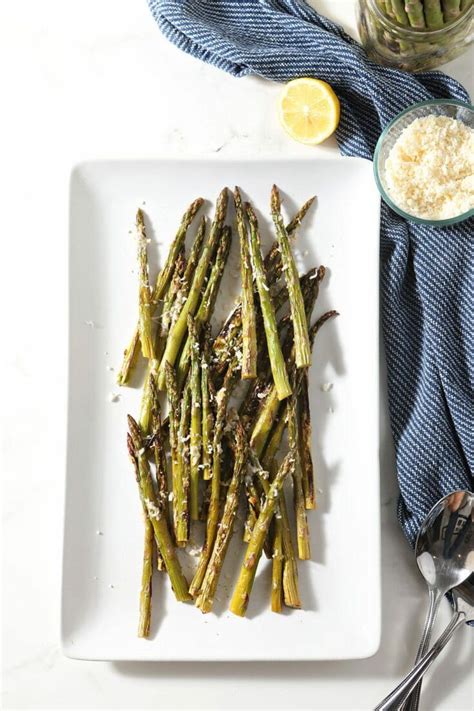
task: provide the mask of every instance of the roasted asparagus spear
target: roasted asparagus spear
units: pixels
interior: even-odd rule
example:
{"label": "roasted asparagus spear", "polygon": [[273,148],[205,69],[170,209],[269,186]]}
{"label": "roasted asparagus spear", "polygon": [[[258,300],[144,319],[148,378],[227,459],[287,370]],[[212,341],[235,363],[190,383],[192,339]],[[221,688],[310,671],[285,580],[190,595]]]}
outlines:
{"label": "roasted asparagus spear", "polygon": [[201,361],[201,387],[202,409],[202,468],[204,481],[211,479],[212,473],[212,445],[214,422],[214,414],[211,399],[210,376],[209,372],[210,333],[210,327],[205,327],[203,342],[203,351]]}
{"label": "roasted asparagus spear", "polygon": [[308,367],[311,362],[311,355],[306,314],[298,273],[292,253],[287,231],[286,231],[281,213],[281,203],[280,196],[277,186],[273,185],[271,196],[271,210],[283,263],[283,271],[288,290],[291,313],[293,325],[295,349],[295,359],[297,368]]}
{"label": "roasted asparagus spear", "polygon": [[233,433],[235,438],[234,447],[234,466],[222,516],[218,529],[212,552],[196,603],[203,613],[209,612],[212,608],[219,578],[232,534],[239,501],[239,493],[241,488],[244,471],[245,455],[245,436],[241,425],[235,417],[232,421]]}
{"label": "roasted asparagus spear", "polygon": [[[180,226],[169,251],[165,264],[162,269],[158,274],[152,297],[152,306],[151,311],[153,311],[159,301],[163,296],[167,288],[173,272],[178,255],[181,251],[184,244],[187,230],[203,202],[203,198],[197,198],[189,207],[183,216]],[[132,370],[137,358],[140,340],[139,335],[139,326],[138,323],[129,345],[125,350],[122,364],[117,377],[117,381],[119,385],[123,385],[127,384]],[[152,312],[149,317],[153,316]]]}
{"label": "roasted asparagus spear", "polygon": [[148,462],[144,449],[142,436],[139,426],[130,415],[128,419],[129,427],[128,448],[130,457],[134,464],[134,468],[138,475],[138,481],[141,498],[146,507],[154,532],[155,538],[166,567],[174,593],[178,601],[186,601],[190,600],[187,582],[182,572],[171,538],[165,516],[156,498]]}
{"label": "roasted asparagus spear", "polygon": [[[194,320],[198,337],[204,325],[211,319],[228,256],[231,244],[231,228],[227,226],[223,228],[220,244],[218,247],[214,264],[212,266],[208,282],[207,284]],[[190,362],[190,339],[189,334],[182,350],[177,368],[178,387],[181,387],[187,374]]]}
{"label": "roasted asparagus spear", "polygon": [[275,477],[270,487],[248,545],[235,589],[229,607],[230,611],[239,616],[244,616],[247,608],[258,564],[262,553],[265,540],[279,499],[279,495],[285,479],[293,465],[293,453],[289,452],[286,456]]}
{"label": "roasted asparagus spear", "polygon": [[263,319],[270,362],[278,399],[283,400],[291,394],[291,387],[289,382],[278,333],[275,312],[264,269],[260,243],[257,218],[251,205],[247,203],[246,210],[250,225],[250,249],[254,276],[258,292]]}
{"label": "roasted asparagus spear", "polygon": [[152,293],[149,278],[149,268],[147,254],[147,239],[145,230],[144,217],[142,210],[138,209],[136,218],[137,236],[137,253],[139,272],[139,312],[138,327],[141,346],[143,356],[148,359],[152,359],[154,355],[152,324]]}
{"label": "roasted asparagus spear", "polygon": [[190,439],[190,508],[191,520],[195,521],[199,519],[199,486],[202,445],[202,404],[200,362],[200,347],[194,319],[189,314],[188,319],[188,329],[190,341],[191,359],[190,387],[191,393],[191,416]]}
{"label": "roasted asparagus spear", "polygon": [[228,199],[227,189],[223,189],[218,198],[215,215],[208,238],[204,245],[191,285],[188,296],[175,323],[170,332],[158,374],[158,387],[164,390],[166,382],[166,373],[165,362],[175,365],[187,328],[187,320],[188,314],[194,315],[201,296],[201,290],[203,286],[210,262],[213,256],[218,243],[225,218]]}
{"label": "roasted asparagus spear", "polygon": [[298,415],[300,459],[302,474],[302,482],[306,509],[316,509],[316,504],[313,461],[311,450],[311,441],[312,435],[309,399],[308,372],[304,372],[299,397],[299,411]]}
{"label": "roasted asparagus spear", "polygon": [[242,286],[242,368],[241,375],[243,379],[251,379],[257,376],[257,341],[256,318],[252,269],[250,258],[249,238],[239,188],[235,186],[234,195],[237,229],[240,245],[240,263]]}
{"label": "roasted asparagus spear", "polygon": [[212,471],[211,492],[208,511],[206,530],[206,537],[199,561],[198,566],[190,587],[191,594],[196,597],[200,591],[215,541],[218,525],[221,482],[221,462],[222,438],[226,422],[227,408],[238,371],[236,362],[231,362],[229,366],[222,386],[216,394],[217,409],[213,440],[213,450]]}

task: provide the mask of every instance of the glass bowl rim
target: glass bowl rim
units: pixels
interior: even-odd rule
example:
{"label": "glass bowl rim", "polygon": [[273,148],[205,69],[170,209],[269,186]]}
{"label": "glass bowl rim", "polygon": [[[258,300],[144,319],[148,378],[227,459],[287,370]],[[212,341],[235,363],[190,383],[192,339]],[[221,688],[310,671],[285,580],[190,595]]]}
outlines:
{"label": "glass bowl rim", "polygon": [[378,164],[379,155],[387,134],[392,127],[402,118],[416,109],[424,107],[446,105],[452,105],[467,109],[474,113],[474,105],[455,99],[435,99],[416,103],[408,107],[394,117],[383,130],[377,142],[374,153],[373,160],[373,166],[375,182],[379,192],[382,198],[389,206],[393,210],[408,221],[429,226],[441,227],[459,223],[465,221],[474,215],[474,207],[468,211],[451,218],[438,220],[431,220],[417,217],[407,213],[395,204],[384,189],[379,175]]}

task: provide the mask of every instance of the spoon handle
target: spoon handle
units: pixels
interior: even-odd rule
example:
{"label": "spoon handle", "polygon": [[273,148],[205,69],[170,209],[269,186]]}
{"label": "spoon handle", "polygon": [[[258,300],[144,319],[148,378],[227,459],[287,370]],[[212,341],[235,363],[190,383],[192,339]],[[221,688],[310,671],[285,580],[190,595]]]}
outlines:
{"label": "spoon handle", "polygon": [[465,612],[456,612],[447,626],[444,631],[436,641],[431,649],[421,659],[393,691],[387,696],[375,707],[374,711],[394,711],[400,708],[409,695],[421,680],[434,661],[444,648],[458,628],[462,626],[465,620]]}
{"label": "spoon handle", "polygon": [[[415,660],[415,665],[418,663],[429,648],[434,623],[439,609],[440,603],[443,597],[443,593],[438,590],[430,588],[429,595],[429,606],[426,617],[421,639]],[[422,677],[407,700],[403,707],[403,711],[418,711],[422,682]]]}

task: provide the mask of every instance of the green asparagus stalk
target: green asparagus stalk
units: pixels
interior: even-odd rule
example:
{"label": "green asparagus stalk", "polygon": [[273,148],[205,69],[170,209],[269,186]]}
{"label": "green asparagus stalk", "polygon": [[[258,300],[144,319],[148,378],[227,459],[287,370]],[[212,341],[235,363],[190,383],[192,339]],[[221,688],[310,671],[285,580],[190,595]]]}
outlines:
{"label": "green asparagus stalk", "polygon": [[138,629],[138,637],[145,638],[149,636],[151,617],[152,580],[153,572],[153,560],[154,536],[153,527],[149,518],[146,509],[144,512],[144,547],[140,596],[139,622]]}
{"label": "green asparagus stalk", "polygon": [[190,509],[189,503],[190,483],[190,444],[191,434],[190,430],[191,422],[191,401],[192,397],[191,388],[191,380],[188,379],[182,393],[181,407],[178,436],[179,487],[176,493],[177,497],[176,509],[178,514],[176,539],[178,547],[184,547],[188,541],[189,537],[189,531]]}
{"label": "green asparagus stalk", "polygon": [[234,447],[234,465],[232,477],[229,486],[222,516],[218,529],[212,552],[202,584],[201,589],[196,601],[196,605],[205,614],[212,609],[219,578],[227,550],[231,539],[239,501],[239,495],[243,479],[245,456],[245,436],[238,420],[234,419],[231,423],[235,440]]}
{"label": "green asparagus stalk", "polygon": [[214,340],[212,346],[212,367],[214,376],[221,376],[226,371],[228,363],[234,353],[238,350],[238,346],[241,342],[242,326],[242,312],[241,305],[237,305],[224,324]]}
{"label": "green asparagus stalk", "polygon": [[220,490],[221,486],[221,461],[222,439],[226,421],[227,407],[235,381],[237,368],[235,363],[231,362],[229,366],[222,386],[216,395],[217,409],[213,440],[213,456],[211,489],[206,530],[206,537],[196,572],[190,586],[190,591],[194,598],[199,594],[213,548],[216,537],[219,515]]}
{"label": "green asparagus stalk", "polygon": [[[297,560],[293,544],[289,518],[284,491],[282,490],[279,495],[278,506],[281,518],[282,530],[282,540],[284,557],[283,578],[283,591],[285,606],[295,608],[301,608],[301,603],[299,593]],[[253,449],[249,445],[248,450],[248,456],[252,466],[257,473],[259,480],[266,495],[267,495],[270,487],[269,477],[267,472],[271,472],[273,478],[273,473],[272,468],[275,461],[273,457],[269,458],[266,453],[261,464]]]}
{"label": "green asparagus stalk", "polygon": [[271,465],[271,463],[275,458],[280,448],[283,437],[287,424],[287,407],[285,407],[282,413],[276,420],[267,441],[262,460],[263,466],[268,469]]}
{"label": "green asparagus stalk", "polygon": [[292,253],[290,244],[281,213],[281,200],[277,186],[273,184],[271,196],[271,210],[282,257],[284,275],[288,289],[291,313],[293,324],[296,359],[297,368],[308,367],[311,363],[311,356],[306,315],[298,273]]}
{"label": "green asparagus stalk", "polygon": [[[242,309],[241,301],[236,306],[225,322],[219,333],[214,340],[213,349],[214,354],[213,367],[219,374],[224,370],[232,353],[232,346],[235,342],[237,350],[241,347]],[[272,286],[280,276],[282,267],[281,256],[277,241],[275,241],[264,260],[264,267],[268,286]],[[288,235],[292,235],[301,223],[316,198],[312,197],[303,204],[286,228]],[[276,298],[284,296],[281,306],[287,298],[286,288],[280,291]]]}
{"label": "green asparagus stalk", "polygon": [[[299,593],[297,559],[293,542],[288,512],[284,493],[282,490],[279,500],[279,511],[281,519],[275,519],[281,523],[281,531],[283,551],[284,556],[282,581],[283,585],[283,594],[285,605],[292,608],[301,608],[301,602]],[[284,430],[287,424],[286,409],[285,410],[285,415],[279,418],[273,431],[269,442],[266,448],[262,463],[264,468],[271,471],[272,467],[272,462],[280,446]]]}
{"label": "green asparagus stalk", "polygon": [[302,607],[299,593],[298,574],[297,559],[293,543],[289,519],[284,492],[281,492],[279,500],[279,507],[281,516],[282,530],[282,538],[284,558],[283,577],[283,590],[284,602],[287,607],[298,609]]}
{"label": "green asparagus stalk", "polygon": [[302,474],[302,482],[306,510],[316,509],[316,504],[314,477],[314,470],[311,449],[311,442],[312,436],[309,400],[309,394],[308,373],[304,371],[299,396],[299,415],[298,419],[300,459]]}
{"label": "green asparagus stalk", "polygon": [[117,385],[124,386],[128,384],[131,374],[136,365],[140,352],[140,337],[137,323],[137,326],[128,346],[125,349],[123,353],[123,358],[121,366],[117,376]]}
{"label": "green asparagus stalk", "polygon": [[377,5],[381,11],[383,13],[389,16],[391,11],[390,4],[390,0],[376,0]]}
{"label": "green asparagus stalk", "polygon": [[267,373],[265,371],[261,376],[257,377],[252,383],[239,409],[239,415],[242,420],[244,428],[247,433],[251,430],[255,423],[258,416],[261,411],[266,398],[271,390],[273,385],[273,381],[267,377]]}
{"label": "green asparagus stalk", "polygon": [[254,276],[257,287],[264,324],[270,362],[278,399],[283,400],[291,394],[291,389],[282,352],[278,334],[275,312],[263,266],[257,218],[250,204],[246,203],[246,210],[250,225],[251,240],[250,247]]}
{"label": "green asparagus stalk", "polygon": [[404,0],[389,0],[394,17],[399,24],[406,27],[409,27],[409,22],[407,14],[405,9],[405,5]]}
{"label": "green asparagus stalk", "polygon": [[425,22],[423,10],[423,3],[419,0],[405,0],[405,8],[408,18],[411,27],[419,29],[425,29]]}
{"label": "green asparagus stalk", "polygon": [[184,270],[182,285],[182,291],[183,303],[189,292],[193,277],[199,261],[206,234],[207,220],[206,216],[202,216],[194,239],[191,248],[185,271]]}
{"label": "green asparagus stalk", "polygon": [[247,502],[247,516],[244,528],[243,537],[243,541],[248,543],[249,542],[260,511],[260,498],[253,481],[253,477],[247,476],[245,479],[245,490]]}
{"label": "green asparagus stalk", "polygon": [[183,249],[178,255],[172,278],[164,299],[163,308],[160,321],[159,338],[159,342],[158,346],[155,350],[157,361],[161,359],[172,322],[173,312],[181,296],[182,286],[187,263]]}
{"label": "green asparagus stalk", "polygon": [[210,331],[210,327],[205,327],[203,352],[201,362],[201,386],[202,408],[202,468],[204,481],[211,479],[212,473],[212,445],[214,421],[214,417],[211,402],[211,397],[209,377],[209,371]]}
{"label": "green asparagus stalk", "polygon": [[[159,401],[159,395],[154,376],[151,375],[150,385],[151,399],[151,427],[154,457],[156,472],[157,494],[158,502],[164,513],[167,522],[169,522],[168,509],[168,489],[167,474],[166,457],[162,439],[162,428],[161,409]],[[162,572],[165,568],[163,559],[158,549],[157,554],[157,569]]]}
{"label": "green asparagus stalk", "polygon": [[[177,320],[188,295],[190,286],[200,255],[206,232],[207,220],[204,215],[200,221],[196,235],[193,241],[189,257],[186,263],[185,268],[180,281],[179,288],[173,303],[170,314],[169,326],[167,332],[167,336]],[[164,343],[163,351],[166,344]]]}
{"label": "green asparagus stalk", "polygon": [[[174,369],[169,363],[166,363],[166,385],[169,407],[169,435],[171,456],[172,478],[172,486],[173,496],[172,500],[173,516],[173,524],[176,542],[180,540],[181,533],[183,529],[183,522],[179,527],[179,515],[183,508],[184,491],[181,464],[179,434],[179,401],[175,374]],[[186,535],[187,533],[187,521],[186,523]]]}
{"label": "green asparagus stalk", "polygon": [[149,279],[149,268],[147,254],[147,239],[145,230],[144,217],[142,210],[138,209],[136,217],[137,239],[137,255],[139,270],[139,314],[138,327],[143,357],[151,360],[154,356],[152,325],[152,315],[151,311],[152,303],[152,294]]}
{"label": "green asparagus stalk", "polygon": [[461,0],[461,12],[463,12],[469,8],[472,4],[472,0]]}
{"label": "green asparagus stalk", "polygon": [[[446,24],[457,18],[461,13],[461,0],[442,0],[442,3],[444,18]],[[467,0],[467,4],[472,1],[473,0]]]}
{"label": "green asparagus stalk", "polygon": [[[197,198],[189,207],[183,216],[180,226],[169,251],[165,264],[163,268],[158,275],[152,297],[152,312],[165,293],[172,275],[178,255],[181,251],[184,244],[187,230],[203,202],[203,198]],[[123,361],[117,377],[117,381],[119,385],[127,385],[133,368],[136,362],[138,355],[138,349],[140,341],[139,334],[139,326],[138,323],[128,347],[125,349]],[[154,313],[150,313],[151,318]]]}
{"label": "green asparagus stalk", "polygon": [[190,601],[187,582],[183,574],[178,560],[175,551],[164,514],[159,505],[155,495],[152,479],[147,458],[144,450],[142,436],[139,426],[130,415],[128,419],[130,432],[127,442],[130,457],[133,461],[135,470],[138,474],[138,481],[141,498],[145,505],[153,528],[155,539],[165,564],[175,596],[178,601]]}
{"label": "green asparagus stalk", "polygon": [[273,424],[280,407],[280,403],[275,384],[267,396],[253,429],[250,441],[250,445],[255,451],[258,457],[262,454]]}
{"label": "green asparagus stalk", "polygon": [[202,440],[202,406],[200,367],[200,350],[197,332],[193,317],[188,315],[188,330],[190,338],[191,360],[191,373],[190,377],[191,399],[190,456],[190,508],[191,520],[199,520],[199,475],[201,462]]}
{"label": "green asparagus stalk", "polygon": [[[149,517],[147,509],[140,491],[140,497],[143,511],[144,529],[144,544],[141,583],[139,601],[139,614],[138,637],[146,639],[149,635],[151,619],[151,609],[152,589],[154,534],[153,527]],[[139,483],[140,479],[138,463],[129,433],[127,436],[127,444],[129,452],[129,456],[133,466],[137,483]]]}
{"label": "green asparagus stalk", "polygon": [[258,519],[253,531],[251,540],[248,545],[238,579],[229,608],[232,613],[239,616],[245,616],[258,564],[262,553],[265,540],[279,499],[279,495],[286,477],[293,466],[293,453],[289,452],[285,458],[274,480],[271,485]]}
{"label": "green asparagus stalk", "polygon": [[313,196],[305,202],[297,212],[290,222],[286,226],[286,231],[289,236],[295,233],[298,228],[301,224],[306,215],[310,208],[313,204],[317,196]]}
{"label": "green asparagus stalk", "polygon": [[288,432],[288,441],[290,450],[293,455],[293,464],[292,471],[295,515],[297,536],[297,541],[298,555],[301,560],[307,560],[311,558],[309,529],[306,512],[303,488],[298,435],[297,408],[296,409],[297,399],[294,393],[289,400],[287,406]]}
{"label": "green asparagus stalk", "polygon": [[234,199],[236,214],[237,228],[240,244],[240,263],[242,286],[242,335],[243,341],[241,378],[246,379],[254,379],[257,374],[257,338],[253,280],[249,246],[249,239],[246,227],[239,188],[236,186],[234,192]]}
{"label": "green asparagus stalk", "polygon": [[155,357],[148,362],[143,389],[141,402],[139,423],[144,433],[150,432],[150,421],[152,402],[152,395],[150,385],[150,378],[156,376],[166,341],[167,335],[169,330],[170,314],[177,299],[182,277],[182,273],[185,266],[185,262],[184,253],[180,251],[176,264],[171,283],[166,294],[162,315],[161,326],[157,331],[155,345]]}
{"label": "green asparagus stalk", "polygon": [[424,0],[424,11],[425,21],[428,28],[434,30],[442,28],[444,25],[444,19],[440,0]]}
{"label": "green asparagus stalk", "polygon": [[[259,457],[262,453],[269,436],[274,421],[278,412],[279,408],[278,396],[276,390],[276,385],[270,391],[265,400],[262,408],[259,413],[253,428],[251,438],[251,444]],[[319,284],[325,273],[324,267],[320,267],[311,282],[315,285],[313,291],[308,291],[306,307],[307,318],[309,318],[319,290]],[[292,369],[294,368],[294,348],[289,357],[289,362]],[[310,334],[310,347],[311,345],[311,332]]]}
{"label": "green asparagus stalk", "polygon": [[164,363],[167,362],[174,366],[187,330],[187,320],[188,314],[194,315],[200,299],[202,287],[212,258],[218,243],[225,218],[228,199],[227,189],[225,187],[217,199],[216,211],[208,239],[204,245],[191,285],[187,299],[182,308],[178,318],[169,335],[158,375],[158,384],[160,389],[164,389],[166,381],[166,371]]}
{"label": "green asparagus stalk", "polygon": [[[272,556],[272,575],[271,598],[271,611],[278,613],[282,612],[283,594],[283,576],[284,564],[283,541],[283,524],[281,511],[277,511],[275,514],[273,543]],[[276,460],[273,460],[269,469],[272,480],[276,477],[277,469]],[[280,500],[285,496],[282,490],[279,496],[279,509],[280,507]]]}
{"label": "green asparagus stalk", "polygon": [[[194,320],[196,330],[199,335],[203,327],[211,318],[215,305],[219,289],[229,253],[231,244],[231,227],[225,226],[222,232],[221,240],[217,249],[216,258],[211,270],[208,283],[207,284]],[[177,369],[178,387],[182,385],[188,372],[190,360],[190,340],[189,333],[187,339],[181,353]]]}
{"label": "green asparagus stalk", "polygon": [[[266,352],[264,352],[264,356],[259,357],[258,365],[259,375],[250,385],[239,410],[239,415],[243,422],[246,433],[252,424],[254,425],[257,417],[262,408],[262,404],[271,387],[271,373]],[[300,278],[300,282],[304,300],[308,302],[308,312],[311,311],[319,289],[319,284],[323,277],[325,272],[325,267],[313,268]],[[287,299],[288,293],[285,285],[273,298],[276,312]],[[287,316],[279,321],[278,328],[280,332],[285,324]]]}

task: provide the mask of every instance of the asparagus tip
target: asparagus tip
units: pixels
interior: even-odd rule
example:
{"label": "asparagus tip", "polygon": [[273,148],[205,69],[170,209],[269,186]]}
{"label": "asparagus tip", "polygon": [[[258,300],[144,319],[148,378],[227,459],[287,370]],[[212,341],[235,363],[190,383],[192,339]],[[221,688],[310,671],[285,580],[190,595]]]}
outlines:
{"label": "asparagus tip", "polygon": [[258,222],[257,217],[253,208],[249,201],[244,203],[244,208],[245,210],[250,223],[254,226],[256,227],[258,226]]}
{"label": "asparagus tip", "polygon": [[271,192],[271,208],[272,212],[279,212],[281,207],[281,199],[280,194],[278,188],[275,183],[273,184]]}
{"label": "asparagus tip", "polygon": [[144,214],[142,209],[138,207],[136,215],[136,223],[139,228],[144,226]]}

